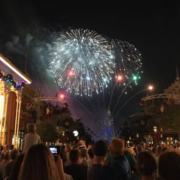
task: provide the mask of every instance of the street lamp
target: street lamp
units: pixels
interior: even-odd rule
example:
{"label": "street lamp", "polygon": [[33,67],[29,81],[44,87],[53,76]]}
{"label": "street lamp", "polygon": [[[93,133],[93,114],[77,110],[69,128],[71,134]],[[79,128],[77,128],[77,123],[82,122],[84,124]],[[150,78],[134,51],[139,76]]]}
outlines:
{"label": "street lamp", "polygon": [[78,132],[77,130],[74,130],[73,133],[75,137],[77,137],[79,133]]}
{"label": "street lamp", "polygon": [[151,85],[149,85],[148,88],[149,90],[153,90],[154,87]]}
{"label": "street lamp", "polygon": [[62,131],[62,136],[66,135],[65,134],[65,131]]}
{"label": "street lamp", "polygon": [[154,126],[153,129],[154,133],[157,133],[157,126]]}

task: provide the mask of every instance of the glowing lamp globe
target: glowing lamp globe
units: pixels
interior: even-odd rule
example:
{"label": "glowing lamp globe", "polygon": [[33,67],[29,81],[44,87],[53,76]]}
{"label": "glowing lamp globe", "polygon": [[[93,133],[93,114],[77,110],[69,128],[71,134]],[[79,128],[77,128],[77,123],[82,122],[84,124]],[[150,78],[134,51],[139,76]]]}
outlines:
{"label": "glowing lamp globe", "polygon": [[154,133],[157,133],[157,126],[154,126],[153,129]]}
{"label": "glowing lamp globe", "polygon": [[77,137],[79,133],[78,132],[76,129],[75,131],[73,131],[74,136]]}
{"label": "glowing lamp globe", "polygon": [[148,88],[149,90],[153,90],[153,86],[151,84]]}

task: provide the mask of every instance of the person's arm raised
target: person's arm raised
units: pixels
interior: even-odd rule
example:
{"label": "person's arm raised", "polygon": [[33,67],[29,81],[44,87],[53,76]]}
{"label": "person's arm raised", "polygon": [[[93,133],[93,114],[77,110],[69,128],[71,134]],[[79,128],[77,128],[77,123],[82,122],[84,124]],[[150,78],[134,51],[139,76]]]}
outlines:
{"label": "person's arm raised", "polygon": [[56,162],[55,162],[58,173],[60,180],[66,180],[64,172],[62,158],[61,160],[60,156],[57,156],[57,158]]}

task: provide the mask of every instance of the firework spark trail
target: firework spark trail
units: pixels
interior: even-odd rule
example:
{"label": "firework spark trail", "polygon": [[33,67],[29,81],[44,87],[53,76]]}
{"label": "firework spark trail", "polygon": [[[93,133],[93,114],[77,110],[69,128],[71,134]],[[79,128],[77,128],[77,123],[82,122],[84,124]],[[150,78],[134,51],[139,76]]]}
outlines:
{"label": "firework spark trail", "polygon": [[105,103],[104,91],[104,87],[103,90],[103,102],[105,105],[106,101]]}
{"label": "firework spark trail", "polygon": [[114,90],[117,84],[117,82],[116,82],[112,90],[111,95],[109,109],[111,106],[112,99],[114,91]]}
{"label": "firework spark trail", "polygon": [[65,97],[72,99],[77,102],[82,106],[83,106],[84,109],[88,112],[97,120],[99,119],[91,113],[82,103],[75,99],[71,97],[67,96]]}
{"label": "firework spark trail", "polygon": [[96,111],[95,107],[93,105],[89,99],[87,99],[89,98],[85,96],[88,101],[91,105],[94,110],[95,111]]}
{"label": "firework spark trail", "polygon": [[131,80],[122,91],[119,97],[118,98],[117,102],[112,112],[112,114],[113,114],[118,104],[121,97],[122,97],[123,93],[131,82]]}
{"label": "firework spark trail", "polygon": [[133,98],[140,93],[147,90],[148,89],[144,89],[140,91],[134,95],[128,100],[127,100],[123,106],[121,106],[121,107],[116,114],[114,118],[116,118],[116,117],[122,108]]}

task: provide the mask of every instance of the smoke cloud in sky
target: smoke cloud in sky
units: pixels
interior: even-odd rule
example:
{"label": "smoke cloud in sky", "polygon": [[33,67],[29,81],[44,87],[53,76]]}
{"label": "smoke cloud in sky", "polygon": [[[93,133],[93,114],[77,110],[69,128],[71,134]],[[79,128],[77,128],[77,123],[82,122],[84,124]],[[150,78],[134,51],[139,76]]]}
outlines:
{"label": "smoke cloud in sky", "polygon": [[32,34],[27,34],[25,40],[26,46],[29,46],[30,42],[33,38],[31,35]]}
{"label": "smoke cloud in sky", "polygon": [[19,50],[13,42],[9,41],[5,43],[5,46],[9,52],[21,55],[23,54],[21,50]]}
{"label": "smoke cloud in sky", "polygon": [[[10,39],[6,40],[4,44],[5,50],[5,55],[19,68],[24,72],[25,59],[24,54],[27,53],[27,70],[33,82],[33,86],[40,88],[44,96],[50,96],[54,97],[58,93],[61,91],[57,85],[55,79],[51,76],[51,72],[48,69],[49,57],[52,47],[53,43],[58,38],[59,31],[50,30],[46,28],[35,27],[31,29],[27,27],[28,31],[23,31],[23,34],[19,35],[9,35]],[[70,106],[69,107],[72,114],[77,116],[83,119],[84,124],[93,130],[96,134],[101,132],[102,124],[103,119],[107,117],[107,113],[105,109],[102,104],[96,101],[103,102],[102,99],[96,100],[99,98],[96,97],[88,100],[85,98],[74,97],[77,101],[70,98],[66,98]],[[125,117],[124,115],[121,120],[118,120],[115,124],[118,128],[124,121]],[[77,103],[78,100],[81,103]]]}
{"label": "smoke cloud in sky", "polygon": [[17,36],[12,36],[12,41],[14,45],[18,43],[19,41],[19,37]]}

